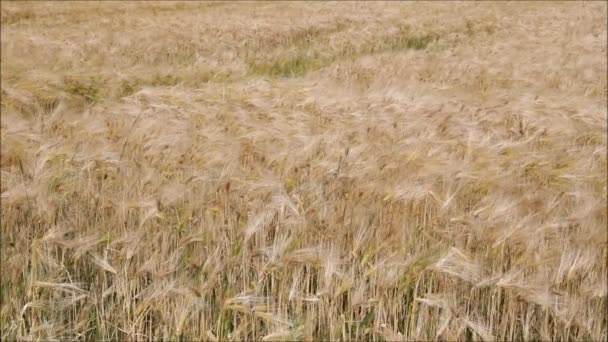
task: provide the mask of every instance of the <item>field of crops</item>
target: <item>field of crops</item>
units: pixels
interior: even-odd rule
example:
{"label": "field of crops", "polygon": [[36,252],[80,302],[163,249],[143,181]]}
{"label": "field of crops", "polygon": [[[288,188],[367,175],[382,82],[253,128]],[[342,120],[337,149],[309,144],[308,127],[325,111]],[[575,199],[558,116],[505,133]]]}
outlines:
{"label": "field of crops", "polygon": [[340,341],[453,340],[608,340],[607,77],[607,2],[5,2],[1,3],[1,241],[0,336],[1,340],[325,340]]}

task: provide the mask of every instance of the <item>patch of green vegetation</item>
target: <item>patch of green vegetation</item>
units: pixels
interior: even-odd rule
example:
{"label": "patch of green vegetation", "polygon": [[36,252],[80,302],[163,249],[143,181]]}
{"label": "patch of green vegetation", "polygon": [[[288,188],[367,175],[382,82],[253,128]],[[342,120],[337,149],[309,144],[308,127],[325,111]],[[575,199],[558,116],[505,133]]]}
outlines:
{"label": "patch of green vegetation", "polygon": [[87,336],[86,340],[101,340],[102,338],[100,330],[100,326],[99,322],[100,320],[95,309],[91,309],[89,312],[88,323],[89,328],[86,332],[85,335]]}
{"label": "patch of green vegetation", "polygon": [[391,51],[408,49],[421,50],[427,48],[429,44],[439,39],[439,35],[434,33],[428,33],[421,35],[399,35],[393,39],[389,40],[389,48]]}
{"label": "patch of green vegetation", "polygon": [[177,85],[180,81],[180,79],[174,75],[170,74],[157,74],[151,79],[149,84],[153,86],[173,86]]}
{"label": "patch of green vegetation", "polygon": [[301,76],[311,71],[317,70],[331,63],[335,59],[331,57],[325,57],[314,55],[311,56],[307,51],[301,50],[294,53],[280,56],[268,62],[261,62],[249,61],[249,70],[251,74],[286,77],[296,77]]}
{"label": "patch of green vegetation", "polygon": [[101,89],[103,88],[104,84],[103,80],[98,76],[80,77],[74,77],[68,76],[64,78],[64,90],[68,93],[80,97],[84,98],[87,102],[92,103],[100,102],[101,97]]}
{"label": "patch of green vegetation", "polygon": [[439,35],[435,33],[417,34],[410,34],[407,30],[403,30],[398,34],[387,38],[375,43],[364,46],[358,49],[350,47],[345,48],[331,55],[322,56],[317,52],[313,52],[308,48],[300,48],[264,61],[260,61],[253,58],[248,60],[249,73],[255,75],[265,75],[275,77],[297,77],[305,75],[306,73],[320,69],[332,63],[337,60],[345,58],[356,58],[363,55],[384,52],[407,50],[409,49],[420,50],[427,48],[429,44],[439,39]]}
{"label": "patch of green vegetation", "polygon": [[231,245],[231,252],[233,256],[237,256],[240,255],[242,246],[242,243],[240,242],[236,242]]}
{"label": "patch of green vegetation", "polygon": [[134,94],[139,88],[138,82],[134,81],[126,80],[122,80],[120,85],[119,92],[119,97],[128,96]]}
{"label": "patch of green vegetation", "polygon": [[117,95],[119,98],[132,95],[144,87],[148,86],[157,87],[161,87],[165,86],[170,87],[180,84],[188,86],[198,86],[204,83],[211,82],[229,82],[234,79],[234,75],[228,71],[219,71],[217,72],[206,70],[205,70],[186,73],[184,72],[174,74],[170,73],[158,73],[151,77],[143,78],[134,77],[127,80],[122,80],[119,86],[119,91]]}
{"label": "patch of green vegetation", "polygon": [[226,337],[230,335],[230,333],[234,331],[233,320],[233,316],[234,314],[232,310],[228,308],[222,311],[219,318],[217,326],[218,338],[223,341]]}
{"label": "patch of green vegetation", "polygon": [[[174,74],[166,72],[162,73],[156,73],[151,76],[143,78],[134,75],[125,79],[111,82],[108,78],[103,78],[99,76],[91,76],[65,77],[63,86],[58,88],[67,93],[82,99],[91,104],[100,102],[102,100],[111,100],[132,95],[147,86],[156,87],[171,87],[180,84],[194,86],[209,82],[228,82],[233,80],[233,74],[226,71],[215,72],[209,71],[202,71],[187,74],[183,73]],[[37,103],[45,109],[52,109],[58,104],[57,90],[49,91],[37,90],[35,93],[37,97]],[[2,105],[3,109],[12,108],[17,106],[11,98],[3,96]]]}

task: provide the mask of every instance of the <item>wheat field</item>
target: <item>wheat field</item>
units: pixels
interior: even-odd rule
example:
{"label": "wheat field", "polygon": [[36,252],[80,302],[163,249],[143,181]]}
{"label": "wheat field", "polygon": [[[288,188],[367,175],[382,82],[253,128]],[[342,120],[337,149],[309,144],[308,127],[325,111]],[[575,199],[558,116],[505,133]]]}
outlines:
{"label": "wheat field", "polygon": [[297,340],[370,341],[427,340],[472,341],[509,340],[608,340],[607,125],[607,2],[5,2],[1,3],[1,340],[164,340],[187,341]]}

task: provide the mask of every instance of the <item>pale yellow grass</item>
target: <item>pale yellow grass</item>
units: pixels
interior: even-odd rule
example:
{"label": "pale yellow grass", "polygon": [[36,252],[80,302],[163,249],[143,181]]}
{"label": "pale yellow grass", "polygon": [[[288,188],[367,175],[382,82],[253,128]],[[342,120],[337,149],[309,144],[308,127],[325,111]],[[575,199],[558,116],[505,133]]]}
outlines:
{"label": "pale yellow grass", "polygon": [[607,330],[607,91],[606,76],[607,6],[605,2],[476,3],[472,2],[310,3],[2,2],[1,247],[1,340],[110,339],[239,340],[607,340]]}

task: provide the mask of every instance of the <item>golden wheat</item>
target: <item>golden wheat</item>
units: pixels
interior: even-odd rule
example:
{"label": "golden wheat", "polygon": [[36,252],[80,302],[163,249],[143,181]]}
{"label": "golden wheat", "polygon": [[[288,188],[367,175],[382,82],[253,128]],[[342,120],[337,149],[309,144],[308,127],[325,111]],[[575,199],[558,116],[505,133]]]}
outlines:
{"label": "golden wheat", "polygon": [[263,340],[608,340],[607,257],[607,6],[605,2],[430,3],[298,2],[2,2],[1,201],[1,340]]}

